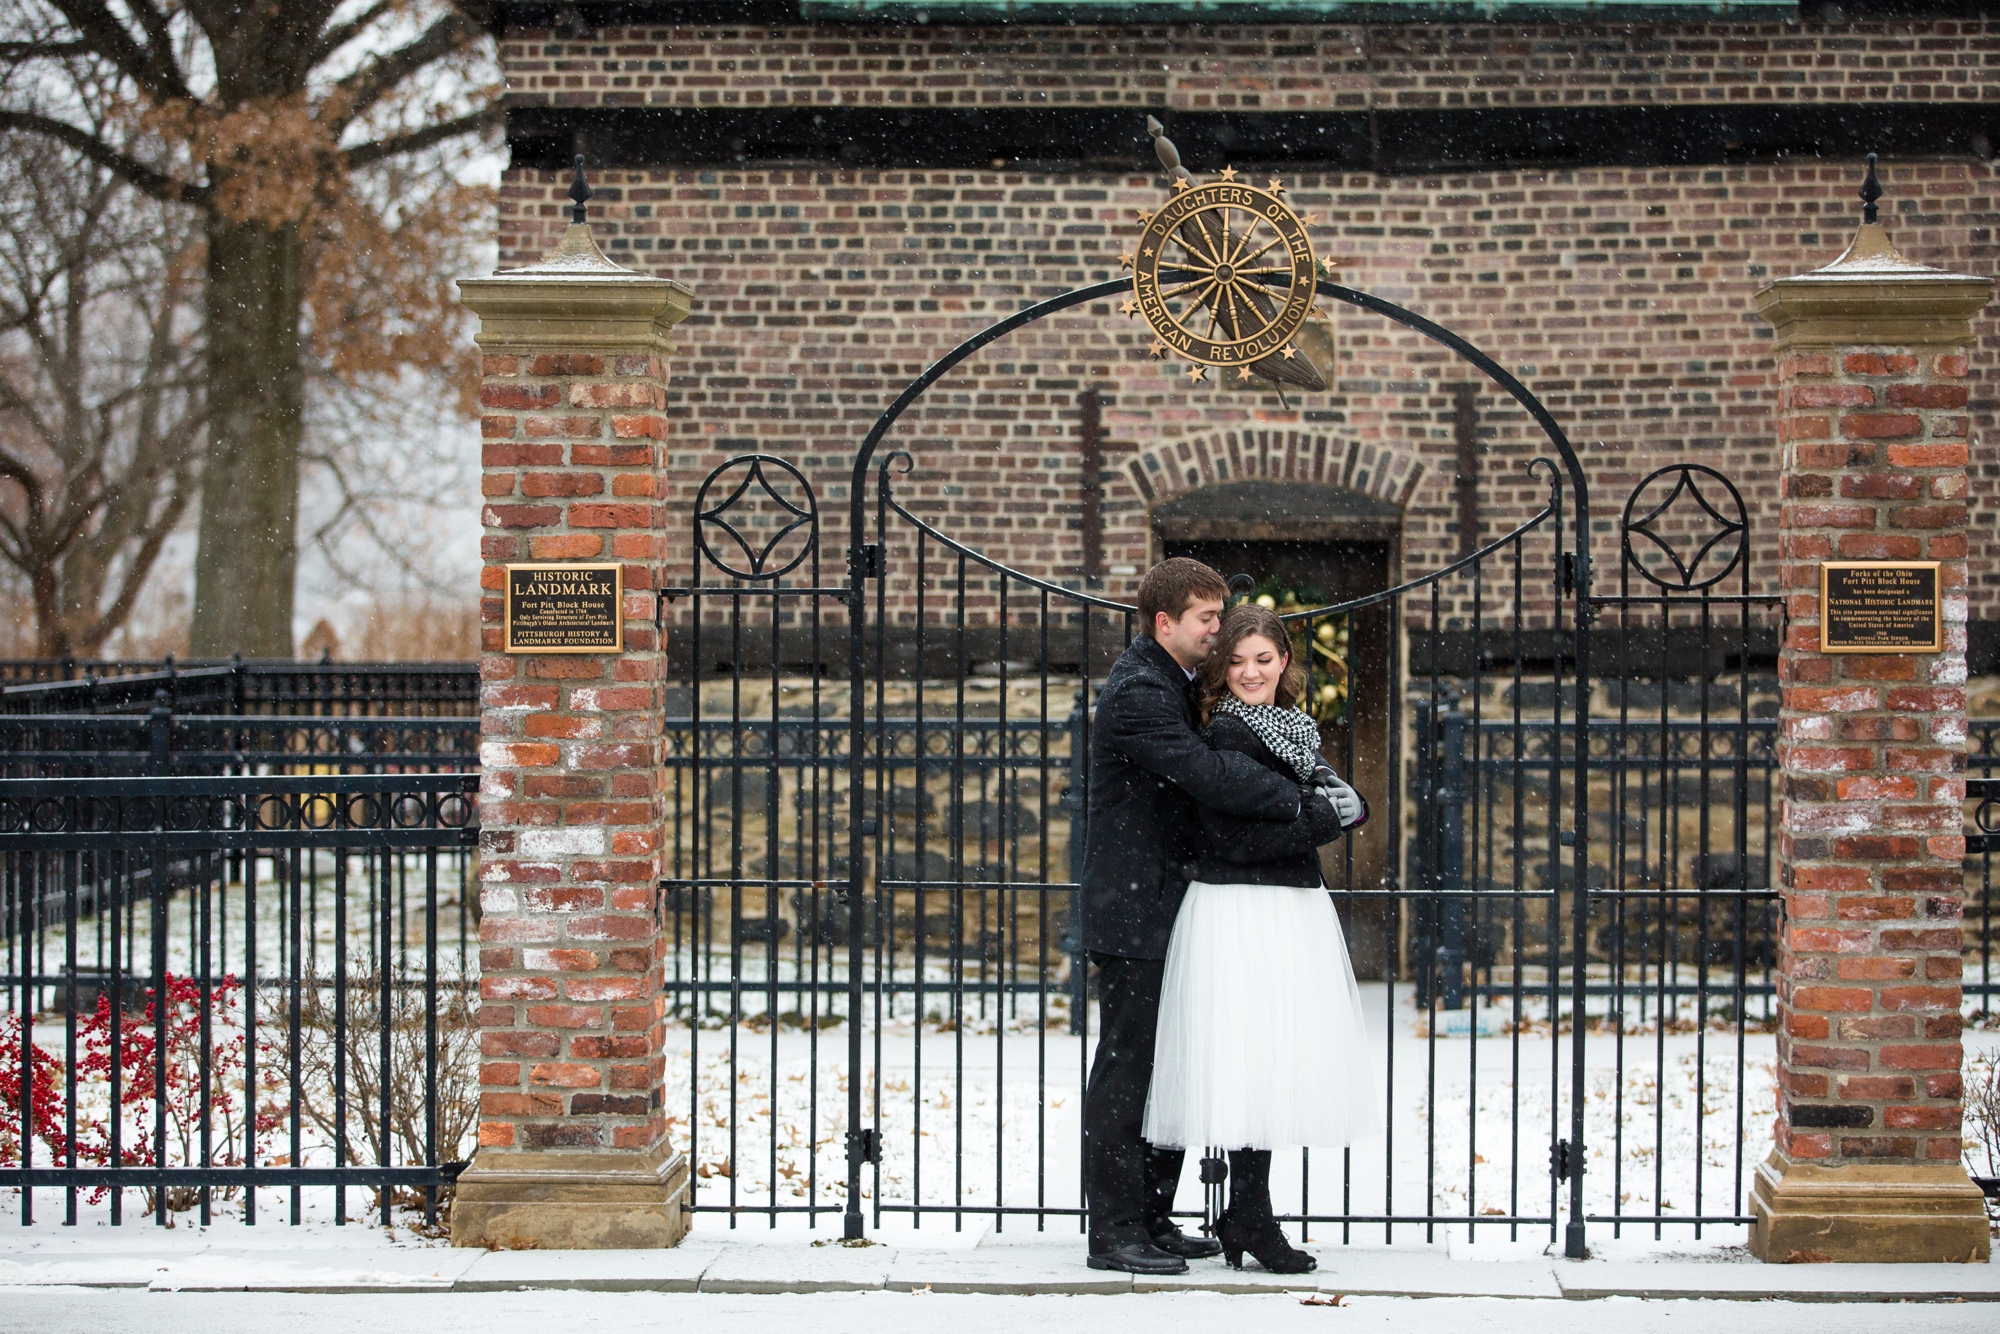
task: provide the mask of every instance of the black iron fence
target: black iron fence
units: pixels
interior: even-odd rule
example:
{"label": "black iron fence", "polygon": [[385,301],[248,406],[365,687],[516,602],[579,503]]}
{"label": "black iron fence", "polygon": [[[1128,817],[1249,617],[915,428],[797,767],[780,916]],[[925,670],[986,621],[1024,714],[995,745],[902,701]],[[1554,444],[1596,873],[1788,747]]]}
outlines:
{"label": "black iron fence", "polygon": [[479,721],[476,717],[304,717],[269,715],[217,716],[174,714],[162,704],[144,714],[50,714],[0,715],[0,775],[8,778],[257,774],[462,772],[477,769]]}
{"label": "black iron fence", "polygon": [[293,1224],[312,1208],[346,1222],[351,1190],[369,1188],[384,1223],[397,1203],[420,1206],[434,1222],[438,1191],[467,1151],[476,1116],[476,774],[0,780],[0,995],[0,1188],[19,1187],[22,1223],[33,1222],[38,1191],[58,1190],[67,1222],[98,1206],[117,1224],[132,1190],[161,1224],[189,1209],[206,1225],[224,1200],[257,1222],[260,1191],[286,1191]]}
{"label": "black iron fence", "polygon": [[11,671],[24,676],[0,691],[0,714],[145,714],[161,706],[176,714],[303,717],[473,717],[478,711],[478,670],[473,663],[303,663],[284,661],[243,661],[178,663],[170,657],[159,663],[91,663],[80,674],[33,676],[22,662],[11,663]]}
{"label": "black iron fence", "polygon": [[[164,670],[171,659],[80,659],[73,657],[47,658],[0,659],[0,686],[78,680],[88,677],[104,678]],[[220,665],[206,663],[192,664],[188,665]]]}

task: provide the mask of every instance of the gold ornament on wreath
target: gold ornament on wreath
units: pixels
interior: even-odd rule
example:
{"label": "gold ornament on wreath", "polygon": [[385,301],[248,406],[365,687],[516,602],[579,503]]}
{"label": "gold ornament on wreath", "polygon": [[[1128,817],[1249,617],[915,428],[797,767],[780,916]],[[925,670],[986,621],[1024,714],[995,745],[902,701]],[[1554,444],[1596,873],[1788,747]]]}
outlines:
{"label": "gold ornament on wreath", "polygon": [[[1350,703],[1350,678],[1349,667],[1351,618],[1345,614],[1286,621],[1293,660],[1304,664],[1307,674],[1306,689],[1299,706],[1319,723],[1329,725],[1347,720]],[[1253,602],[1286,618],[1329,603],[1317,588],[1293,585],[1272,577],[1231,598],[1229,603]]]}
{"label": "gold ornament on wreath", "polygon": [[1174,352],[1192,363],[1186,375],[1191,384],[1205,381],[1210,367],[1246,383],[1258,379],[1315,393],[1327,387],[1322,373],[1297,345],[1297,335],[1318,312],[1314,303],[1319,272],[1307,230],[1314,218],[1296,213],[1283,197],[1283,182],[1273,177],[1260,187],[1227,168],[1218,180],[1196,185],[1180,164],[1178,152],[1156,119],[1147,119],[1159,160],[1173,177],[1175,193],[1156,213],[1141,215],[1142,229],[1134,248],[1121,257],[1132,270],[1134,295],[1121,310],[1143,316],[1155,335],[1151,350],[1157,359]]}

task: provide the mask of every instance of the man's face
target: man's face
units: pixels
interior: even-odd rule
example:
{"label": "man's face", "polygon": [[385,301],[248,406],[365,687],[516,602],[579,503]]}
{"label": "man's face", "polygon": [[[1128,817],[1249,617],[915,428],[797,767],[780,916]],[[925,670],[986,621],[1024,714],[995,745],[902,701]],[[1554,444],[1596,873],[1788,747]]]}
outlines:
{"label": "man's face", "polygon": [[1194,670],[1208,657],[1218,634],[1224,608],[1223,600],[1197,597],[1191,601],[1177,620],[1163,612],[1156,614],[1154,639],[1186,670]]}

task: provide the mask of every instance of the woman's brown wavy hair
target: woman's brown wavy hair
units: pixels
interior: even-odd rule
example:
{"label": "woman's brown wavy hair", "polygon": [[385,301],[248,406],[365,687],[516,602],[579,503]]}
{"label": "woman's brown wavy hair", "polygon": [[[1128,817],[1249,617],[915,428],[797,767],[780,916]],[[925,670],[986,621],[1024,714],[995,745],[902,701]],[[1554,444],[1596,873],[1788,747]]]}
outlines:
{"label": "woman's brown wavy hair", "polygon": [[1228,689],[1226,675],[1230,659],[1244,638],[1261,635],[1288,656],[1273,699],[1279,707],[1295,707],[1303,697],[1307,682],[1307,669],[1294,650],[1282,619],[1272,610],[1248,601],[1229,609],[1223,618],[1213,649],[1198,671],[1195,682],[1198,711],[1202,726],[1208,725],[1215,708]]}

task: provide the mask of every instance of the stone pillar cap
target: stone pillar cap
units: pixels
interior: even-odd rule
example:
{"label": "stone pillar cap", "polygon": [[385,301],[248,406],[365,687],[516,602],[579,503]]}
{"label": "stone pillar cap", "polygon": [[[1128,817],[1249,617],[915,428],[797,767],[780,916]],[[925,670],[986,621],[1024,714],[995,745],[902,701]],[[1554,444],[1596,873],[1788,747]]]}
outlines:
{"label": "stone pillar cap", "polygon": [[1862,222],[1848,248],[1833,262],[1817,270],[1769,282],[1754,294],[1758,311],[1776,327],[1780,345],[1847,346],[1933,344],[1956,345],[1972,341],[1971,317],[1988,304],[1994,285],[1992,278],[1946,271],[1912,261],[1898,251],[1879,222]]}
{"label": "stone pillar cap", "polygon": [[557,246],[535,264],[482,277],[457,280],[462,299],[482,320],[474,341],[487,352],[558,348],[669,352],[668,330],[689,315],[692,289],[681,283],[636,272],[612,262],[597,246],[588,223],[570,223]]}

